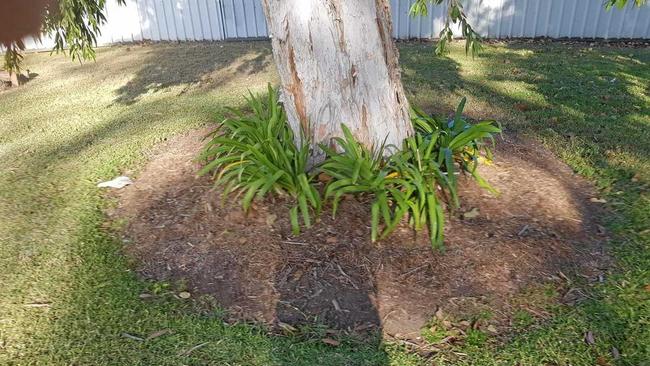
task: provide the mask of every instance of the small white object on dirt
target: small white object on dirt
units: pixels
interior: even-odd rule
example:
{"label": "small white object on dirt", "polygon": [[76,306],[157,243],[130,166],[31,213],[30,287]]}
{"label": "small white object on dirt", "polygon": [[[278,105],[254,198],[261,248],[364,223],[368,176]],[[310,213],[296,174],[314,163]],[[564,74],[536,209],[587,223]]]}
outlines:
{"label": "small white object on dirt", "polygon": [[128,177],[124,176],[120,176],[110,181],[103,182],[98,184],[97,187],[102,188],[111,188],[120,189],[132,184],[133,184],[133,181]]}

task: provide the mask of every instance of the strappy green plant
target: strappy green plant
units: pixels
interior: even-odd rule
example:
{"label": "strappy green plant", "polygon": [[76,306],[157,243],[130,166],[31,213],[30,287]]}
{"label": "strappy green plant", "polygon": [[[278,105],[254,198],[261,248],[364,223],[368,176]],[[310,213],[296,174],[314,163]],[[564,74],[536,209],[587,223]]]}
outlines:
{"label": "strappy green plant", "polygon": [[325,190],[324,198],[332,200],[334,215],[343,194],[366,194],[374,196],[371,206],[371,235],[373,241],[387,237],[406,217],[416,232],[428,227],[431,243],[434,248],[442,248],[445,218],[443,207],[456,208],[459,204],[456,175],[465,172],[471,174],[480,186],[496,193],[476,171],[481,159],[492,160],[492,154],[486,140],[493,140],[493,135],[501,131],[494,121],[483,121],[473,125],[463,119],[462,114],[466,100],[462,99],[453,118],[445,123],[414,108],[412,115],[416,134],[404,141],[401,149],[388,158],[383,157],[386,147],[382,146],[374,151],[365,147],[354,138],[347,127],[342,125],[344,137],[334,139],[340,151],[321,145],[327,156],[326,160],[318,169],[332,178]]}
{"label": "strappy green plant", "polygon": [[200,157],[206,163],[199,175],[212,174],[215,179],[215,185],[222,187],[224,199],[232,193],[241,198],[243,210],[248,211],[255,198],[262,198],[272,193],[289,196],[296,202],[289,212],[293,231],[296,235],[300,230],[300,215],[305,226],[310,228],[313,215],[318,215],[321,208],[321,197],[313,183],[314,175],[307,172],[309,149],[309,142],[302,135],[297,144],[294,134],[287,121],[287,116],[279,101],[278,91],[269,85],[267,97],[250,94],[246,101],[246,105],[252,112],[232,108],[228,109],[229,114],[211,135]]}
{"label": "strappy green plant", "polygon": [[501,133],[501,128],[495,120],[484,120],[472,125],[462,116],[467,100],[463,96],[455,112],[454,117],[446,121],[427,114],[418,108],[412,107],[412,121],[417,134],[422,134],[428,139],[436,138],[437,145],[434,149],[437,153],[437,161],[444,171],[450,182],[449,189],[454,205],[458,206],[459,202],[456,187],[456,174],[463,172],[469,173],[481,187],[495,194],[498,193],[477,173],[477,168],[480,162],[490,163],[493,159],[491,148],[494,144],[494,135]]}
{"label": "strappy green plant", "polygon": [[[199,174],[213,174],[215,185],[222,187],[224,199],[232,194],[240,197],[243,209],[248,212],[254,199],[273,194],[288,195],[296,201],[290,212],[293,233],[299,234],[301,223],[311,227],[312,217],[320,213],[323,199],[331,200],[334,216],[344,195],[366,195],[372,198],[371,209],[371,237],[373,241],[387,237],[405,218],[417,232],[427,227],[433,248],[442,248],[445,217],[444,208],[458,208],[457,175],[465,172],[471,174],[482,187],[495,191],[478,175],[477,168],[481,160],[492,160],[492,154],[488,143],[500,129],[494,121],[484,121],[474,124],[468,122],[461,116],[466,100],[461,101],[453,118],[445,122],[416,109],[411,112],[415,134],[404,141],[401,147],[385,146],[369,149],[359,142],[345,125],[341,125],[343,137],[333,138],[335,148],[324,144],[319,147],[327,154],[324,162],[308,173],[309,143],[303,136],[296,140],[279,100],[278,91],[269,86],[267,98],[250,94],[246,101],[248,112],[241,109],[229,109],[229,115],[212,134],[200,158],[207,163]],[[316,187],[315,176],[323,172],[331,178],[324,190],[322,198]],[[394,154],[386,158],[388,149]]]}
{"label": "strappy green plant", "polygon": [[[341,199],[344,195],[349,194],[357,195],[362,194],[374,195],[374,201],[372,205],[372,223],[378,222],[379,212],[383,213],[384,221],[388,224],[392,223],[389,205],[389,191],[392,180],[389,176],[390,170],[386,169],[384,157],[384,146],[379,147],[375,152],[367,148],[355,139],[347,126],[341,125],[343,133],[343,138],[337,137],[333,139],[340,149],[339,151],[324,144],[319,145],[326,155],[326,159],[318,168],[319,172],[324,173],[332,178],[325,189],[324,198],[332,200],[333,215],[335,216]],[[379,224],[372,224],[372,240],[377,240]]]}

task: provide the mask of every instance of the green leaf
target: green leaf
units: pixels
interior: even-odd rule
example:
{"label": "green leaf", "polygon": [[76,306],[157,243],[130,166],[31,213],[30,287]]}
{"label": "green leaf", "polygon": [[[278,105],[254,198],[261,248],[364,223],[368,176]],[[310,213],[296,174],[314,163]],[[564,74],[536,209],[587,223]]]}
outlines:
{"label": "green leaf", "polygon": [[376,242],[378,237],[379,225],[379,210],[380,212],[379,203],[376,201],[372,203],[371,210],[371,238],[372,242]]}
{"label": "green leaf", "polygon": [[290,218],[292,229],[293,236],[294,235],[299,235],[300,233],[300,228],[298,216],[298,208],[299,207],[295,206],[290,209]]}

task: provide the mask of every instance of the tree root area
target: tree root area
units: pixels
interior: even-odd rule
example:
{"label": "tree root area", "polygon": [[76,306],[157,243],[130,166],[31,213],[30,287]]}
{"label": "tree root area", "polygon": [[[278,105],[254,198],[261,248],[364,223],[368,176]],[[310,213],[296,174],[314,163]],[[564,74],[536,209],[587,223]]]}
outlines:
{"label": "tree root area", "polygon": [[591,186],[538,144],[511,136],[499,138],[494,165],[481,167],[481,174],[501,193],[495,197],[468,179],[460,179],[462,208],[448,213],[444,252],[431,250],[426,232],[417,234],[407,227],[401,227],[387,239],[377,243],[370,242],[369,202],[356,198],[345,199],[334,220],[327,206],[317,223],[297,236],[291,235],[288,213],[290,201],[280,198],[256,202],[249,214],[244,214],[233,196],[223,200],[209,177],[197,178],[198,165],[195,160],[207,129],[174,138],[151,152],[151,159],[132,185],[117,193],[118,205],[110,214],[111,218],[125,220],[123,235],[126,254],[133,259],[138,273],[145,279],[184,284],[193,297],[208,295],[226,312],[229,320],[259,322],[273,326],[323,324],[332,329],[359,332],[374,330],[399,339],[420,340],[423,328],[442,318],[450,326],[480,327],[494,333],[505,333],[517,326],[514,315],[525,311],[535,322],[548,316],[547,308],[556,303],[575,304],[588,297],[589,287],[601,280],[610,263],[606,253],[607,235],[597,221],[604,211]]}

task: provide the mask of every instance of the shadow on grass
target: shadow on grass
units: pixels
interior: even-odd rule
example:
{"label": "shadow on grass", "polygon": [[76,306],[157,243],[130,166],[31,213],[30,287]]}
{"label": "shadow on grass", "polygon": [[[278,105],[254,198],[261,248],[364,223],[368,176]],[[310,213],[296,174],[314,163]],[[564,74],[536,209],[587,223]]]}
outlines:
{"label": "shadow on grass", "polygon": [[[169,110],[170,100],[166,99],[153,101],[143,100],[112,120],[97,125],[56,144],[37,149],[15,173],[22,177],[53,169],[60,169],[79,159],[91,159],[81,172],[70,173],[85,182],[83,188],[71,187],[63,197],[57,197],[64,208],[51,214],[55,216],[74,206],[74,232],[78,233],[70,242],[67,254],[75,263],[63,276],[70,287],[51,299],[53,304],[44,318],[49,326],[29,339],[32,346],[20,356],[26,360],[43,364],[142,365],[210,364],[281,365],[388,365],[388,356],[378,336],[369,338],[364,342],[350,338],[341,339],[343,343],[336,347],[323,343],[321,339],[333,337],[323,327],[313,326],[299,327],[299,331],[278,335],[260,326],[245,324],[227,325],[225,316],[209,298],[184,301],[175,296],[175,288],[161,287],[161,283],[146,283],[136,277],[123,252],[123,242],[106,231],[103,199],[91,188],[97,175],[117,174],[112,171],[131,164],[120,160],[120,152],[133,144],[135,139],[160,138],[161,134],[151,132],[161,129],[188,129],[173,123],[179,112],[168,113],[151,123],[141,113],[160,113]],[[170,330],[162,336],[147,340],[147,336],[162,330]],[[182,110],[189,105],[178,97],[176,107]],[[75,202],[78,198],[75,192],[82,192],[83,205],[79,208]],[[140,299],[140,293],[154,293],[154,299]],[[158,140],[138,142],[146,146],[152,145]],[[110,164],[102,164],[101,157],[112,160]],[[66,180],[62,185],[75,184]],[[191,173],[186,178],[193,180]],[[367,297],[363,291],[359,296]]]}
{"label": "shadow on grass", "polygon": [[[643,341],[648,333],[643,320],[645,305],[639,300],[647,275],[648,262],[647,239],[627,233],[643,229],[649,220],[647,180],[643,175],[638,183],[630,184],[636,160],[649,160],[648,133],[642,120],[630,116],[648,116],[647,101],[629,89],[647,87],[648,54],[646,50],[629,60],[619,54],[583,49],[578,55],[532,48],[532,53],[499,56],[489,53],[477,61],[480,76],[470,78],[460,75],[461,63],[435,59],[431,55],[403,52],[403,67],[424,70],[417,79],[405,72],[406,87],[414,94],[422,92],[420,86],[432,86],[434,97],[424,93],[418,97],[426,107],[446,114],[456,105],[441,103],[435,98],[443,93],[467,93],[503,112],[505,127],[544,140],[575,169],[595,180],[621,203],[610,225],[627,245],[614,249],[627,270],[625,274],[615,274],[604,287],[614,295],[596,294],[599,299],[606,295],[608,301],[590,301],[552,322],[551,331],[537,330],[495,357],[532,364],[549,363],[566,364],[565,360],[587,355],[591,360],[578,359],[579,364],[593,364],[601,354],[607,355],[612,345],[620,349],[627,364],[643,364],[647,359]],[[101,199],[93,198],[77,215],[80,232],[69,249],[74,259],[74,266],[69,276],[70,288],[51,308],[49,333],[31,340],[36,347],[24,350],[25,359],[32,363],[53,364],[231,364],[287,365],[320,364],[384,365],[388,363],[387,352],[378,341],[360,345],[350,341],[335,349],[321,343],[321,331],[313,330],[312,336],[269,336],[265,330],[246,325],[226,326],[220,313],[177,299],[168,291],[137,281],[121,252],[122,242],[105,234]],[[80,156],[98,144],[111,145],[137,133],[138,115],[134,110],[70,140],[66,146],[45,149],[28,162],[30,171],[39,172],[50,165],[65,166],[66,161]],[[118,92],[118,103],[132,103],[164,82],[173,87],[181,82],[163,80],[175,70],[169,65],[164,73],[143,73]],[[519,81],[536,97],[534,103],[525,95],[498,82]],[[618,165],[609,151],[634,157],[630,166]],[[592,348],[584,343],[582,333],[588,330],[596,333],[597,345]],[[177,79],[192,83],[201,79],[201,73],[192,72]],[[171,329],[172,333],[145,341],[137,340],[164,329]],[[150,103],[151,110],[162,110],[170,100]],[[155,298],[144,301],[137,296],[144,292],[156,292]],[[526,51],[527,46],[510,45],[512,51]],[[107,165],[116,170],[123,163],[119,159]],[[493,117],[469,110],[473,117]],[[529,106],[520,111],[514,106],[521,103]]]}
{"label": "shadow on grass", "polygon": [[[315,327],[301,336],[269,336],[264,329],[243,325],[227,326],[222,323],[221,314],[185,303],[168,294],[161,296],[169,299],[141,302],[133,288],[145,289],[127,271],[127,267],[120,258],[119,244],[96,229],[102,218],[94,218],[79,242],[84,244],[81,255],[89,265],[77,269],[78,286],[69,302],[76,304],[69,314],[61,314],[53,339],[74,343],[86,338],[85,347],[74,348],[81,363],[94,360],[91,355],[101,354],[110,363],[128,362],[145,364],[160,362],[161,353],[172,362],[202,363],[213,362],[281,365],[298,364],[354,364],[383,365],[388,363],[388,357],[379,340],[360,345],[351,341],[338,348],[330,348],[319,340],[327,335]],[[633,106],[643,101],[627,90],[635,85],[626,75],[640,74],[633,61],[624,65],[621,71],[611,57],[605,64],[598,64],[601,55],[591,54],[596,65],[564,65],[558,62],[553,49],[536,52],[522,54],[510,53],[503,58],[490,53],[477,60],[477,76],[465,77],[461,72],[463,65],[450,59],[435,59],[419,52],[403,52],[402,61],[406,71],[406,88],[417,97],[422,85],[427,85],[437,93],[469,93],[501,111],[505,127],[558,145],[555,152],[562,153],[562,145],[566,143],[566,154],[585,153],[572,163],[573,168],[612,171],[613,177],[632,173],[609,165],[603,150],[614,148],[647,157],[643,141],[634,141],[637,134],[633,128],[638,122],[626,118],[627,129],[612,131],[615,127],[602,123],[602,113],[614,112],[618,115],[628,115],[637,111]],[[633,353],[635,345],[625,345],[633,340],[625,335],[639,331],[638,324],[621,318],[618,306],[639,306],[635,304],[619,303],[612,306],[600,301],[591,301],[578,308],[578,319],[550,325],[574,342],[571,349],[549,347],[547,356],[531,351],[525,346],[513,350],[504,358],[528,357],[531,362],[556,362],[571,352],[596,359],[602,350],[612,346],[631,351],[626,357],[631,361],[642,360],[641,355]],[[121,129],[129,119],[127,115],[110,128],[94,131],[55,156],[82,149],[95,135],[110,136]],[[174,334],[143,342],[130,338],[122,333],[143,338],[159,329],[174,329]],[[582,341],[582,332],[592,330],[599,335],[600,348],[593,350]],[[442,103],[425,94],[419,98],[428,102],[427,108],[438,107],[437,111],[450,112],[455,105]],[[74,334],[65,334],[65,324],[84,317],[92,319]],[[540,330],[530,334],[531,349],[537,341],[547,342],[550,335]],[[120,354],[106,354],[106,347],[122,350]],[[204,345],[187,355],[181,354],[197,345]],[[409,68],[419,69],[415,75],[408,76]],[[512,51],[528,51],[515,46],[511,46]],[[618,101],[614,107],[603,102]],[[597,101],[604,95],[610,95],[607,100]],[[92,332],[98,329],[103,330],[99,335]],[[597,127],[613,135],[603,134]],[[621,104],[622,100],[628,101],[630,105]],[[117,309],[125,309],[119,316]],[[515,87],[509,90],[510,81]],[[490,116],[471,115],[478,118]],[[557,93],[566,90],[566,95]],[[571,323],[571,328],[562,328]]]}
{"label": "shadow on grass", "polygon": [[[595,181],[609,201],[608,227],[614,234],[610,249],[616,256],[621,270],[611,270],[605,284],[595,286],[590,291],[593,298],[575,309],[564,309],[547,327],[532,331],[500,352],[488,353],[488,360],[507,360],[533,364],[544,363],[593,363],[600,359],[613,361],[612,348],[621,354],[620,364],[643,364],[649,357],[647,346],[650,334],[643,324],[648,312],[647,305],[639,291],[648,281],[647,269],[650,264],[649,239],[641,234],[650,220],[650,168],[650,127],[648,119],[650,112],[650,53],[645,49],[618,49],[580,44],[573,45],[529,43],[506,43],[498,48],[488,47],[485,53],[474,61],[464,56],[436,60],[431,52],[409,44],[402,49],[402,64],[406,71],[405,79],[412,96],[430,110],[441,112],[439,100],[447,98],[447,93],[470,96],[470,103],[467,112],[475,118],[498,118],[506,129],[544,142],[577,172]],[[591,348],[582,341],[587,330],[597,335],[597,343]],[[446,70],[442,76],[436,73],[439,69]],[[472,100],[483,106],[472,106]]]}
{"label": "shadow on grass", "polygon": [[208,88],[215,88],[223,85],[234,79],[253,75],[262,72],[272,64],[271,48],[268,42],[258,41],[250,42],[234,42],[226,44],[196,43],[179,47],[175,44],[165,45],[158,45],[147,52],[141,67],[130,81],[116,91],[115,102],[128,105],[132,104],[145,94],[184,84],[186,89],[198,85]]}
{"label": "shadow on grass", "polygon": [[[315,274],[330,271],[339,274],[356,274],[364,265],[363,261],[356,262],[352,248],[323,243],[321,253],[314,253],[307,249],[282,249],[279,256],[269,255],[266,247],[283,246],[266,236],[254,234],[254,229],[266,231],[264,219],[247,218],[248,228],[235,227],[228,217],[233,212],[208,211],[218,222],[201,221],[203,208],[195,202],[209,202],[201,194],[201,187],[182,181],[191,178],[192,170],[173,183],[168,191],[161,186],[159,197],[147,201],[139,208],[145,222],[152,225],[144,229],[155,239],[145,241],[154,245],[140,257],[151,261],[148,271],[152,278],[163,279],[193,278],[188,284],[193,291],[223,295],[221,305],[234,308],[257,301],[275,309],[278,321],[303,323],[317,317],[335,324],[341,317],[331,302],[352,292],[356,298],[352,304],[338,304],[346,310],[344,326],[354,327],[358,320],[368,321],[381,330],[392,312],[401,312],[414,319],[414,323],[431,316],[437,305],[442,305],[449,297],[498,295],[508,296],[508,290],[521,291],[526,277],[537,281],[539,273],[556,273],[558,264],[562,269],[571,268],[577,255],[587,257],[595,246],[584,245],[577,239],[584,232],[595,232],[594,228],[586,225],[592,210],[584,191],[572,181],[570,173],[550,184],[566,195],[566,211],[575,210],[575,223],[549,223],[556,216],[566,214],[556,206],[532,217],[548,219],[542,226],[556,235],[538,237],[538,242],[517,237],[516,233],[531,221],[518,221],[512,217],[525,217],[517,209],[530,206],[512,199],[510,207],[514,212],[494,209],[493,223],[509,221],[509,226],[499,225],[501,232],[493,235],[496,239],[482,241],[479,246],[490,246],[489,255],[466,261],[470,241],[483,235],[480,227],[466,236],[457,236],[449,256],[431,252],[428,246],[414,249],[409,253],[387,250],[380,267],[389,268],[378,281],[381,285],[375,286],[374,271],[355,289],[343,280],[324,284]],[[285,246],[314,244],[315,240],[341,234],[335,242],[350,240],[354,234],[350,230],[364,225],[344,216],[341,221],[349,224],[342,228],[320,226]],[[430,261],[422,283],[407,284],[401,289],[391,288],[397,275],[417,267],[417,257]],[[565,172],[536,154],[517,167],[528,166],[543,178]],[[454,90],[474,85],[461,77],[458,65],[447,60],[435,60],[446,71],[445,79]],[[379,314],[376,303],[377,294],[398,299],[388,303],[395,308]],[[413,60],[428,60],[417,53],[405,53],[406,68],[413,67]],[[454,281],[451,293],[427,292],[431,286],[446,289],[446,283]],[[235,248],[225,245],[226,237],[220,238],[226,232],[235,234]],[[278,299],[267,298],[265,284],[277,290]],[[435,82],[434,73],[417,74],[425,81]],[[561,244],[556,247],[549,244],[550,238],[561,238]],[[393,266],[392,259],[405,262],[408,268]],[[508,261],[511,257],[530,258],[521,262]],[[381,350],[381,344],[373,341],[366,344]],[[305,299],[296,300],[296,292],[305,293]],[[424,323],[416,323],[414,331],[416,335]],[[526,195],[532,185],[525,186],[520,196]],[[459,224],[457,229],[470,231],[465,224]],[[202,244],[206,236],[211,242],[207,247]],[[136,246],[146,243],[135,238]],[[378,253],[381,249],[374,248],[369,252]],[[256,249],[261,244],[266,245],[265,249]],[[224,304],[226,296],[233,301]],[[167,226],[170,230],[155,230]],[[255,272],[261,266],[262,274]]]}
{"label": "shadow on grass", "polygon": [[[157,284],[146,284],[134,276],[122,253],[122,242],[107,235],[101,227],[104,215],[99,211],[88,210],[81,219],[81,231],[73,250],[82,263],[74,269],[70,279],[74,285],[56,309],[56,317],[49,332],[41,341],[41,350],[48,350],[39,355],[47,364],[142,365],[214,364],[267,365],[357,365],[379,366],[388,364],[388,355],[378,343],[363,343],[349,339],[336,348],[325,344],[320,339],[328,337],[324,329],[304,328],[294,334],[273,335],[263,328],[245,324],[227,325],[223,315],[208,298],[183,300],[176,297],[172,288],[161,287]],[[140,293],[154,293],[154,298],[140,299]],[[163,331],[162,335],[147,340],[147,336]]]}

